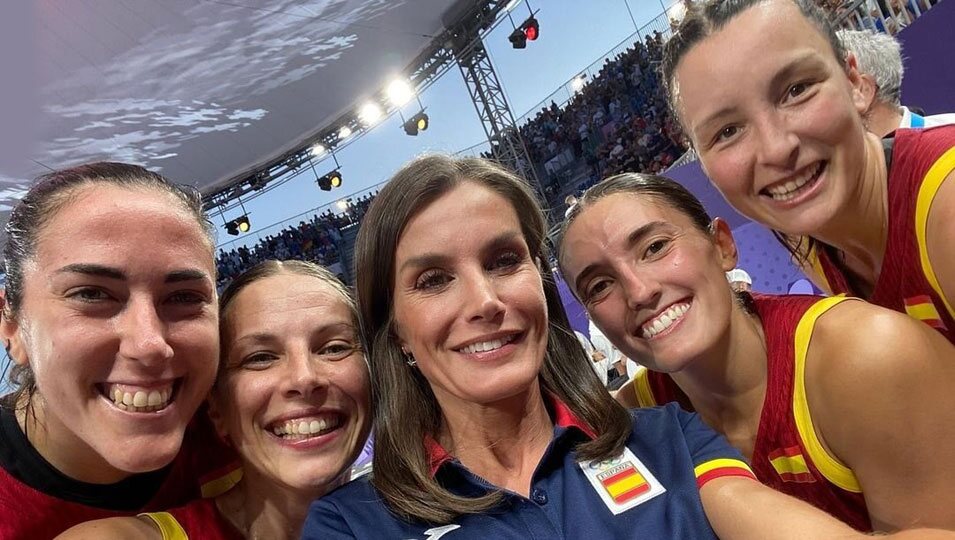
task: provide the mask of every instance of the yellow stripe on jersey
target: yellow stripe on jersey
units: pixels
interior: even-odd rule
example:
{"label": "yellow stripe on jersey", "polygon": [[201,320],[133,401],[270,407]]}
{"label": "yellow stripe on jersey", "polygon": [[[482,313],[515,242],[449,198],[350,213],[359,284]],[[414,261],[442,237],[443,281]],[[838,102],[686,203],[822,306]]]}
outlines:
{"label": "yellow stripe on jersey", "polygon": [[951,303],[945,296],[929,259],[926,239],[928,215],[933,201],[944,180],[955,168],[955,148],[951,148],[942,155],[932,166],[926,174],[919,189],[916,205],[915,220],[915,228],[922,270],[931,287],[942,300],[950,316],[955,318],[955,312]]}
{"label": "yellow stripe on jersey", "polygon": [[923,303],[911,305],[907,303],[905,305],[905,310],[908,315],[916,319],[923,321],[941,320],[939,312],[932,303]]}
{"label": "yellow stripe on jersey", "polygon": [[770,463],[780,476],[788,473],[791,474],[804,474],[810,472],[807,465],[804,456],[800,455],[790,456],[783,455],[770,460]]}
{"label": "yellow stripe on jersey", "polygon": [[643,366],[639,366],[634,376],[634,388],[636,393],[637,401],[640,407],[650,407],[658,405],[653,395],[649,382],[648,373],[648,369]]}
{"label": "yellow stripe on jersey", "polygon": [[214,498],[228,491],[238,483],[242,479],[243,471],[241,467],[237,467],[224,475],[204,483],[201,487],[201,494],[202,498]]}
{"label": "yellow stripe on jersey", "polygon": [[812,272],[818,279],[812,281],[822,290],[829,295],[833,295],[833,288],[828,279],[821,263],[817,249],[817,246],[813,246],[808,253],[808,259]]}
{"label": "yellow stripe on jersey", "polygon": [[147,513],[139,514],[139,516],[148,518],[154,522],[160,530],[163,540],[189,540],[186,533],[174,516],[167,512],[158,512],[154,513]]}
{"label": "yellow stripe on jersey", "polygon": [[805,385],[805,366],[808,349],[814,326],[818,318],[834,306],[844,301],[857,299],[838,296],[821,299],[810,307],[802,317],[797,326],[794,339],[795,359],[793,410],[796,426],[804,447],[815,465],[825,478],[835,485],[847,491],[861,493],[860,484],[851,469],[829,454],[818,438],[811,418]]}
{"label": "yellow stripe on jersey", "polygon": [[729,458],[717,458],[697,465],[694,469],[694,475],[698,478],[716,469],[742,469],[752,474],[752,471],[747,463],[741,460]]}

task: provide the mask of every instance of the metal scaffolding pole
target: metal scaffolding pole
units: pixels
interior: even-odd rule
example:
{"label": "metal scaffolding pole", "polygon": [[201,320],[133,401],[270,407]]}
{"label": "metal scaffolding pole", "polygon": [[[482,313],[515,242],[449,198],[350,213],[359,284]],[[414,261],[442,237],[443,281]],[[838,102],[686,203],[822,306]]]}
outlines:
{"label": "metal scaffolding pole", "polygon": [[465,46],[455,48],[455,57],[491,147],[491,151],[496,161],[518,173],[534,188],[543,202],[543,190],[521,136],[499,80],[481,38],[475,35]]}

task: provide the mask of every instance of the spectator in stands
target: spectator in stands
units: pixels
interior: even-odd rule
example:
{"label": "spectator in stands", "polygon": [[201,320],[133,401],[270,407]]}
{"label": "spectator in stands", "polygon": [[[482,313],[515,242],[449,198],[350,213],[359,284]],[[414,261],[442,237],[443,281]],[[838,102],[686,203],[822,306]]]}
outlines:
{"label": "spectator in stands", "polygon": [[931,328],[905,315],[846,297],[752,295],[732,292],[723,274],[737,264],[737,250],[727,223],[709,218],[699,201],[678,183],[662,177],[628,174],[607,179],[584,194],[564,226],[559,258],[562,276],[593,319],[620,350],[655,373],[618,394],[627,404],[646,406],[675,401],[696,412],[742,451],[763,483],[815,505],[860,530],[898,530],[914,525],[955,528],[951,502],[955,496],[955,425],[949,420],[955,407],[955,348]]}
{"label": "spectator in stands", "polygon": [[904,69],[900,43],[893,37],[883,33],[866,30],[839,30],[838,36],[846,50],[855,56],[862,83],[860,89],[867,105],[863,116],[868,130],[882,138],[899,128],[922,128],[955,123],[955,114],[943,114],[928,116],[916,114],[900,103],[902,81]]}
{"label": "spectator in stands", "polygon": [[210,399],[210,412],[218,430],[240,453],[244,474],[239,484],[215,499],[205,499],[168,511],[88,523],[69,530],[60,540],[151,538],[158,540],[171,538],[162,532],[179,531],[173,538],[260,538],[287,540],[299,538],[309,503],[347,480],[349,467],[366,441],[370,421],[368,369],[357,340],[357,309],[347,290],[323,267],[300,261],[265,261],[236,278],[221,297],[223,349],[220,371]]}
{"label": "spectator in stands", "polygon": [[[695,416],[674,405],[625,411],[601,388],[570,329],[554,281],[544,275],[546,222],[534,195],[522,180],[483,160],[428,156],[407,165],[381,191],[359,233],[356,260],[363,341],[375,375],[372,384],[376,440],[373,473],[321,498],[311,507],[302,538],[417,538],[447,534],[459,539],[540,537],[555,538],[784,538],[864,537],[824,513],[757,483],[739,455]],[[955,533],[938,532],[936,537],[955,537]]]}
{"label": "spectator in stands", "polygon": [[[864,129],[862,117],[865,107],[855,56],[847,55],[826,18],[804,0],[740,0],[731,2],[709,2],[700,10],[689,11],[676,35],[670,39],[664,65],[673,103],[710,179],[740,213],[776,231],[809,276],[828,292],[851,294],[921,319],[955,341],[955,228],[950,225],[955,208],[955,160],[949,159],[955,146],[955,125],[922,130],[898,130],[888,145]],[[794,58],[796,49],[805,53]]]}
{"label": "spectator in stands", "polygon": [[50,538],[81,521],[177,506],[228,485],[230,453],[201,414],[190,423],[213,383],[218,356],[218,315],[214,277],[214,236],[197,193],[182,188],[139,166],[100,162],[57,171],[41,176],[13,210],[6,228],[4,291],[0,316],[0,336],[14,365],[11,379],[16,391],[0,400],[0,538]]}

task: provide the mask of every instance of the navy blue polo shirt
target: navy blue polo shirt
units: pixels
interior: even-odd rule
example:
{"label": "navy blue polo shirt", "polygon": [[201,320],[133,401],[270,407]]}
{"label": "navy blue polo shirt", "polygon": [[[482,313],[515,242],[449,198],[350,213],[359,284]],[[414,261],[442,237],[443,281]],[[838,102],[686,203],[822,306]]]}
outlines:
{"label": "navy blue polo shirt", "polygon": [[[554,436],[533,476],[529,498],[506,490],[501,505],[487,513],[460,516],[445,526],[397,519],[365,476],[345,485],[312,504],[303,531],[303,539],[369,538],[449,540],[480,539],[555,539],[642,538],[716,539],[703,510],[698,489],[711,479],[729,475],[754,477],[740,455],[725,439],[701,422],[696,414],[685,412],[674,402],[662,407],[633,409],[633,431],[619,460],[579,464],[573,447],[591,437],[590,430],[560,403],[552,403],[555,419]],[[454,494],[475,496],[499,489],[470,472],[459,462],[434,443],[430,445],[434,479]]]}

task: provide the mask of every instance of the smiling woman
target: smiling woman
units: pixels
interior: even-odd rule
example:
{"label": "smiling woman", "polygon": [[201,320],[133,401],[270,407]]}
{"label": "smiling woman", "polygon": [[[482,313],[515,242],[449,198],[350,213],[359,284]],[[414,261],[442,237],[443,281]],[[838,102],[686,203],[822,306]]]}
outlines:
{"label": "smiling woman", "polygon": [[821,512],[759,484],[736,450],[693,415],[673,405],[627,412],[608,397],[567,322],[554,281],[545,267],[544,218],[531,190],[521,179],[485,160],[426,155],[401,169],[374,200],[360,230],[356,259],[363,337],[371,362],[376,441],[373,478],[353,482],[313,503],[303,530],[303,539],[354,538],[521,538],[792,538],[855,537],[849,528]]}
{"label": "smiling woman", "polygon": [[140,167],[115,163],[97,163],[57,172],[40,179],[11,214],[5,251],[6,277],[0,333],[13,363],[12,380],[17,389],[3,399],[0,416],[0,536],[16,538],[50,537],[79,521],[183,503],[229,483],[228,477],[204,485],[232,456],[207,425],[189,424],[213,382],[218,354],[217,315],[211,230],[197,196]]}

